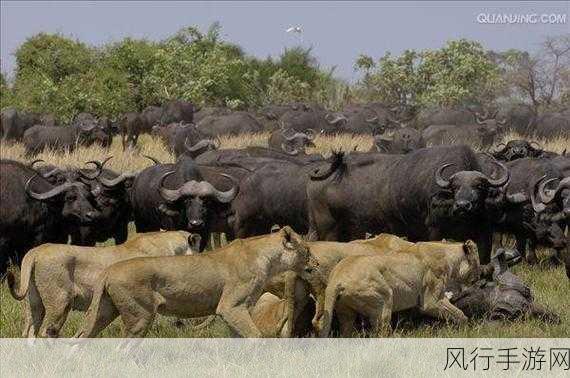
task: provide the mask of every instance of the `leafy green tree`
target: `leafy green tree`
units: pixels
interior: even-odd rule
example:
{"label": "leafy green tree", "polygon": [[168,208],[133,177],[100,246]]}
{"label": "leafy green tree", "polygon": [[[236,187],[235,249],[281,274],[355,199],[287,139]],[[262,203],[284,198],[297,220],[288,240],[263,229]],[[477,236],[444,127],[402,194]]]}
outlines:
{"label": "leafy green tree", "polygon": [[125,75],[129,85],[128,101],[135,104],[136,110],[140,111],[149,104],[145,103],[144,99],[141,92],[141,87],[144,79],[148,72],[152,71],[157,61],[156,55],[159,48],[158,44],[144,40],[136,40],[129,38],[103,48],[99,64],[119,73]]}
{"label": "leafy green tree", "polygon": [[428,105],[451,106],[467,102],[488,102],[494,98],[497,84],[499,80],[497,67],[488,56],[486,52],[479,43],[462,39],[457,41],[450,41],[441,49],[420,51],[406,50],[399,56],[393,56],[389,53],[382,57],[376,65],[372,65],[367,57],[361,57],[357,60],[356,67],[360,70],[365,72],[365,87],[370,91],[369,96],[389,104],[394,104],[404,106],[424,106]]}

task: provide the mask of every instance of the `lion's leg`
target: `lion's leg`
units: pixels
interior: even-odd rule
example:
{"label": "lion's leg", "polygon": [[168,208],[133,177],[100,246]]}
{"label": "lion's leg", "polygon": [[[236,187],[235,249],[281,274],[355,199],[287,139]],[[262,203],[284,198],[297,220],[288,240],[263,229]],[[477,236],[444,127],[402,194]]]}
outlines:
{"label": "lion's leg", "polygon": [[33,319],[31,307],[29,303],[29,299],[25,299],[23,306],[24,306],[22,311],[23,315],[22,333],[22,337],[26,338],[26,337],[30,338],[35,336],[35,331],[33,325]]}
{"label": "lion's leg", "polygon": [[124,333],[124,337],[131,338],[141,338],[145,336],[153,322],[155,317],[156,313],[152,311],[147,311],[140,309],[135,313],[128,312],[130,313],[120,314],[125,327]]}
{"label": "lion's leg", "polygon": [[431,300],[425,301],[422,307],[421,311],[426,314],[437,318],[445,320],[450,320],[459,323],[467,321],[468,319],[462,311],[449,302],[449,301],[445,296],[444,298],[436,301]]}
{"label": "lion's leg", "polygon": [[43,323],[45,315],[45,308],[40,295],[34,282],[32,281],[30,285],[24,311],[29,311],[29,319],[28,328],[26,331],[26,325],[24,325],[23,333],[23,337],[37,337],[40,329]]}
{"label": "lion's leg", "polygon": [[221,316],[232,330],[242,337],[249,337],[258,338],[262,337],[262,334],[256,326],[251,318],[249,311],[245,305],[241,305],[232,307],[219,306],[216,313]]}
{"label": "lion's leg", "polygon": [[376,312],[370,314],[369,318],[371,323],[371,327],[374,335],[377,336],[381,336],[388,335],[391,331],[391,320],[393,309],[393,293],[391,288],[387,287],[387,291],[381,294],[380,304],[375,306]]}
{"label": "lion's leg", "polygon": [[45,315],[44,320],[39,332],[40,337],[58,337],[60,331],[67,318],[67,316],[71,308],[71,295],[61,284],[56,287],[46,291],[47,287],[40,290],[41,299],[45,308]]}
{"label": "lion's leg", "polygon": [[420,311],[427,315],[446,320],[451,320],[458,323],[466,321],[468,319],[462,311],[449,302],[448,298],[444,296],[445,286],[445,282],[441,279],[437,277],[429,270],[424,277],[423,283],[424,291],[423,302],[420,307]]}
{"label": "lion's leg", "polygon": [[87,311],[85,323],[86,325],[84,329],[79,331],[76,337],[91,338],[97,336],[102,331],[118,317],[119,313],[108,293],[106,291],[102,293],[100,298],[92,298],[96,303],[92,303],[88,311]]}
{"label": "lion's leg", "polygon": [[121,288],[114,288],[113,293],[113,301],[120,314],[124,327],[124,337],[144,337],[152,324],[156,315],[158,306],[163,301],[161,297],[150,289],[144,290],[139,290],[135,293],[131,293],[130,290]]}

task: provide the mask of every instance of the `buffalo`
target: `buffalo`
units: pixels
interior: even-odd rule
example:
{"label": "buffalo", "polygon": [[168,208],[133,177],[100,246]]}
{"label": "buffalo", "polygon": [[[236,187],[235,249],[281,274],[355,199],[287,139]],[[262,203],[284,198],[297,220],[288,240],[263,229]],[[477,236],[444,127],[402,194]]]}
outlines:
{"label": "buffalo", "polygon": [[[505,166],[496,161],[502,172],[496,179],[484,174],[475,153],[468,146],[440,146],[421,149],[405,155],[364,154],[354,156],[335,153],[328,162],[323,164],[312,173],[307,189],[308,195],[308,208],[311,233],[320,240],[347,241],[365,237],[368,232],[374,234],[385,232],[408,237],[410,241],[451,239],[462,240],[471,239],[477,241],[482,262],[489,262],[492,244],[492,228],[494,220],[501,211],[504,187],[509,181],[509,173]],[[444,179],[444,171],[454,171],[448,177]]]}
{"label": "buffalo", "polygon": [[98,219],[100,213],[92,203],[92,195],[87,184],[77,181],[67,181],[58,185],[53,185],[32,168],[16,161],[6,160],[0,160],[0,167],[0,220],[0,270],[4,271],[10,258],[19,260],[27,250],[37,245],[49,242],[66,243],[70,226],[87,225]]}
{"label": "buffalo", "polygon": [[405,154],[418,149],[426,147],[426,146],[421,133],[415,129],[408,127],[401,127],[394,131],[391,135],[383,134],[374,136],[374,142],[370,152],[379,152],[391,154]]}
{"label": "buffalo", "polygon": [[493,145],[495,138],[505,125],[507,120],[498,121],[495,117],[496,112],[492,115],[483,118],[476,112],[476,125],[470,124],[455,125],[443,124],[435,124],[427,127],[422,133],[423,138],[428,145],[455,144],[473,144],[485,147]]}
{"label": "buffalo", "polygon": [[279,129],[272,132],[269,138],[268,144],[271,149],[296,152],[304,151],[308,147],[315,147],[313,141],[315,137],[314,131],[311,129],[306,130],[306,132],[299,132],[289,129]]}
{"label": "buffalo", "polygon": [[73,151],[78,145],[89,146],[98,143],[105,147],[109,146],[110,138],[110,130],[99,127],[98,123],[85,124],[80,123],[75,126],[64,127],[58,126],[51,127],[36,125],[27,130],[24,134],[23,141],[26,151],[28,157],[34,156],[42,152],[44,149],[49,148],[59,151]]}
{"label": "buffalo", "polygon": [[236,135],[248,133],[259,133],[265,130],[262,124],[253,116],[247,112],[241,111],[228,114],[207,116],[197,123],[197,127],[199,131],[211,138],[224,135]]}
{"label": "buffalo", "polygon": [[5,142],[8,141],[21,141],[26,130],[36,125],[55,126],[55,118],[49,114],[41,114],[19,111],[14,108],[5,108],[0,115],[0,139]]}

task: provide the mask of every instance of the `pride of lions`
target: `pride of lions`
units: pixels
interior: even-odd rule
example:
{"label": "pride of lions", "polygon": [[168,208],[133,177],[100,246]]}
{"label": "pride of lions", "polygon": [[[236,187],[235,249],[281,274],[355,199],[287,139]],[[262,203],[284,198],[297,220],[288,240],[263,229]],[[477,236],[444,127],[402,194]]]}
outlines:
{"label": "pride of lions", "polygon": [[[415,308],[424,314],[450,322],[464,322],[469,318],[453,302],[452,297],[472,288],[492,266],[480,266],[477,246],[471,240],[461,243],[443,241],[412,243],[390,234],[381,234],[373,238],[345,243],[308,241],[287,226],[267,235],[236,240],[216,250],[197,253],[199,243],[192,234],[182,231],[164,231],[139,234],[122,245],[102,247],[82,247],[59,244],[44,244],[29,251],[23,259],[20,273],[14,268],[7,273],[7,280],[12,296],[18,300],[25,300],[23,337],[58,337],[70,310],[86,311],[85,322],[75,337],[95,337],[117,317],[121,317],[125,337],[144,337],[158,314],[184,319],[219,316],[236,335],[244,337],[285,337],[315,335],[322,337],[333,335],[349,336],[365,327],[372,336],[390,331],[392,313]],[[309,317],[309,329],[304,325]]]}

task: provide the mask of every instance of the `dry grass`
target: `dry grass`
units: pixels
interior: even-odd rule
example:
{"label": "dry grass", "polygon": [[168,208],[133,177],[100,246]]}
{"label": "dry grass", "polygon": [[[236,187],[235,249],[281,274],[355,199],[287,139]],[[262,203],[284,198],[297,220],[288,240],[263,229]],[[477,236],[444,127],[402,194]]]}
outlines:
{"label": "dry grass", "polygon": [[[562,323],[558,325],[547,325],[535,320],[524,320],[513,322],[493,323],[475,320],[459,327],[448,325],[438,322],[427,322],[402,316],[392,337],[567,337],[570,333],[570,282],[566,277],[562,267],[550,270],[543,270],[526,266],[519,266],[514,269],[531,287],[538,302],[543,304],[561,315]],[[108,151],[99,147],[79,148],[71,154],[59,154],[47,151],[38,156],[47,162],[61,166],[80,166],[86,161],[95,159],[101,160],[108,156],[115,157],[108,163],[109,167],[118,171],[130,171],[142,169],[152,164],[143,154],[150,155],[164,162],[171,162],[175,159],[164,147],[161,142],[144,135],[139,141],[141,146],[140,151],[123,152],[118,137]],[[149,337],[227,337],[231,334],[224,323],[218,320],[204,330],[193,331],[187,327],[180,329],[173,326],[170,319],[159,316],[149,333]],[[0,286],[0,337],[20,337],[22,302],[15,301],[11,296],[5,283]],[[366,151],[371,147],[373,138],[365,136],[340,135],[335,137],[319,136],[315,139],[316,148],[309,152],[319,152],[327,155],[333,150],[351,151],[355,148],[360,151]],[[235,137],[225,137],[221,139],[221,148],[240,148],[251,145],[267,146],[268,133]],[[23,156],[24,148],[20,145],[0,145],[0,158],[6,158],[27,161]],[[570,140],[560,138],[548,141],[536,140],[547,150],[561,152],[570,145]],[[73,312],[64,329],[63,335],[72,336],[82,324],[83,314]],[[117,320],[101,334],[105,337],[121,337],[121,322]],[[505,141],[520,138],[514,134],[504,136]]]}

